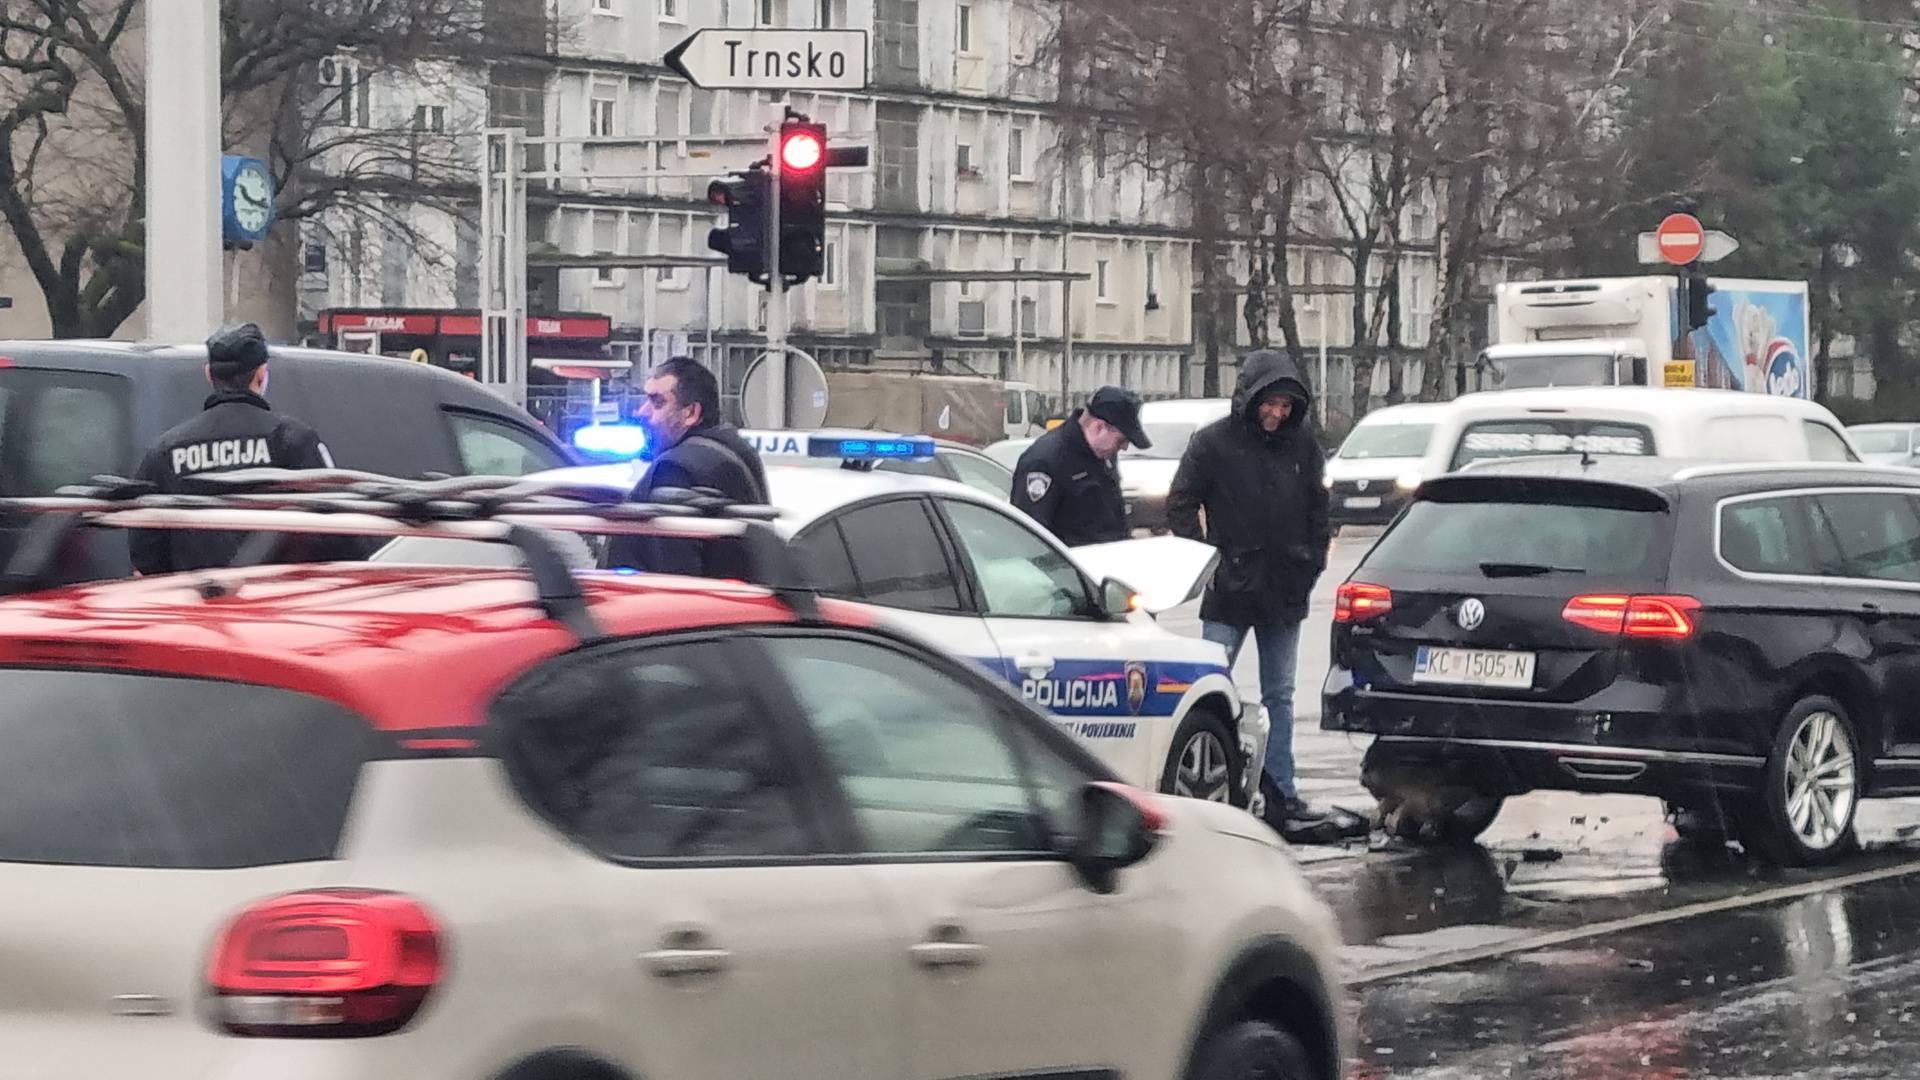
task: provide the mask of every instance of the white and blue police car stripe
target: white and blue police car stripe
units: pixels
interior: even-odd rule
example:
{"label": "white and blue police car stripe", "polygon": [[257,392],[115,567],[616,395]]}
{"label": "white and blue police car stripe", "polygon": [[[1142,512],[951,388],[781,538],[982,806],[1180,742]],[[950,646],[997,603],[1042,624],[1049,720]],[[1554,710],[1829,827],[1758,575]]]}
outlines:
{"label": "white and blue police car stripe", "polygon": [[978,657],[975,661],[1003,676],[1025,699],[1060,719],[1070,732],[1088,739],[1131,739],[1137,736],[1137,719],[1171,718],[1192,686],[1207,675],[1228,675],[1227,669],[1214,663],[1174,661],[1122,661],[1106,659],[1072,659],[1061,661],[1044,677],[1031,677],[1013,667],[1011,660]]}

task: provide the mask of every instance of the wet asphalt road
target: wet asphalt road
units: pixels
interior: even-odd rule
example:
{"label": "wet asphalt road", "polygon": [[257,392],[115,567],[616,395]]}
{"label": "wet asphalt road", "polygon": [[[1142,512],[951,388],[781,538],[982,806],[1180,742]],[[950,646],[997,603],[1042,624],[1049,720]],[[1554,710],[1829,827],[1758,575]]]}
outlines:
{"label": "wet asphalt road", "polygon": [[[1908,1080],[1920,1076],[1920,800],[1868,801],[1859,812],[1863,854],[1830,871],[1782,871],[1750,861],[1736,849],[1710,850],[1678,842],[1653,799],[1536,793],[1510,802],[1481,845],[1464,851],[1425,851],[1378,840],[1297,850],[1310,876],[1341,915],[1357,1040],[1350,1075],[1358,1080],[1778,1080],[1807,1078]],[[1318,693],[1325,674],[1333,590],[1365,553],[1371,534],[1338,539],[1302,639],[1294,734],[1302,792],[1311,800],[1366,811],[1372,802],[1357,780],[1366,740],[1318,731]],[[1164,617],[1170,628],[1198,634],[1197,611],[1189,606]],[[1235,669],[1245,693],[1258,686],[1250,649]]]}

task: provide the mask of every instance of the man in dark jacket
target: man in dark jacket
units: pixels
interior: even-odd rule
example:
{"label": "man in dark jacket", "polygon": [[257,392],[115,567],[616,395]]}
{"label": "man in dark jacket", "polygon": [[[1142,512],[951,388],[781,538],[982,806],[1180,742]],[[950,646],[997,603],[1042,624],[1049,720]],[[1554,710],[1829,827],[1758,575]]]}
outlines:
{"label": "man in dark jacket", "polygon": [[[268,345],[258,326],[248,323],[219,329],[208,339],[206,373],[214,391],[205,401],[202,413],[165,433],[139,464],[136,475],[166,494],[197,494],[212,490],[199,479],[213,473],[256,468],[333,468],[332,456],[315,431],[298,420],[275,413],[264,398],[269,382]],[[148,575],[229,565],[245,539],[246,533],[190,530],[133,530],[128,538],[133,566]],[[339,558],[358,555],[351,544],[321,544],[306,552],[306,558],[327,557],[337,546]]]}
{"label": "man in dark jacket", "polygon": [[1324,458],[1310,425],[1311,393],[1295,364],[1280,350],[1256,350],[1241,361],[1231,414],[1196,432],[1182,458],[1167,498],[1168,525],[1175,534],[1214,545],[1222,558],[1202,603],[1203,636],[1224,646],[1235,660],[1250,633],[1256,637],[1262,697],[1272,723],[1264,769],[1280,793],[1282,805],[1268,808],[1270,819],[1309,824],[1324,817],[1298,797],[1292,748],[1293,695],[1299,634],[1314,583],[1326,566],[1330,537],[1328,495],[1322,481]]}
{"label": "man in dark jacket", "polygon": [[[652,462],[630,495],[630,502],[653,502],[656,490],[708,488],[735,502],[763,504],[769,499],[766,475],[757,451],[733,428],[720,422],[719,384],[711,371],[689,357],[673,357],[658,365],[648,376],[637,418],[645,432]],[[657,537],[613,537],[608,546],[607,565],[668,573],[722,577],[740,577],[739,555],[720,543]]]}
{"label": "man in dark jacket", "polygon": [[1097,389],[1083,409],[1077,410],[1064,422],[1036,439],[1019,458],[1012,478],[1011,501],[1068,546],[1119,541],[1128,537],[1125,502],[1120,488],[1115,460],[1128,442],[1143,450],[1151,446],[1140,421],[1140,395],[1119,387],[1107,386]]}

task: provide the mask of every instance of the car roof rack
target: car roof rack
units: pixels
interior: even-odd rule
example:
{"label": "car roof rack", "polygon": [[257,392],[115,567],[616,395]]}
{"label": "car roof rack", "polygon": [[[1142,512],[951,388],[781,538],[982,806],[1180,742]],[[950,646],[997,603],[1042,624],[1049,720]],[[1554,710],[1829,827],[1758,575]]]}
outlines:
{"label": "car roof rack", "polygon": [[546,614],[589,642],[603,636],[590,616],[582,590],[553,532],[664,537],[701,541],[737,540],[744,551],[747,581],[768,588],[803,622],[819,618],[817,598],[796,554],[768,524],[780,513],[771,506],[735,503],[709,489],[660,489],[648,503],[632,503],[604,488],[567,481],[485,476],[408,480],[351,470],[249,469],[196,478],[205,493],[165,494],[145,482],[104,475],[44,497],[0,498],[0,512],[35,516],[0,575],[0,595],[12,595],[52,586],[77,531],[84,527],[251,532],[233,562],[241,566],[268,563],[286,535],[423,537],[505,543],[518,549]]}

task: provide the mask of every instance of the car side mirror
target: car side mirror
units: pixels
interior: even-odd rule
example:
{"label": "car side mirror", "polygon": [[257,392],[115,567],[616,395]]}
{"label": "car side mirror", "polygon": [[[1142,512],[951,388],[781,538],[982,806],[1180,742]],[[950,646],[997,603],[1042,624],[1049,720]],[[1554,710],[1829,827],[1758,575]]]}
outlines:
{"label": "car side mirror", "polygon": [[1164,812],[1151,801],[1151,796],[1121,784],[1103,781],[1090,783],[1080,790],[1080,825],[1066,854],[1069,862],[1090,890],[1107,895],[1117,888],[1119,872],[1144,860],[1154,849],[1168,821]]}
{"label": "car side mirror", "polygon": [[1112,578],[1102,580],[1100,591],[1100,605],[1102,613],[1110,618],[1125,618],[1135,609],[1137,602],[1137,594],[1128,586]]}

